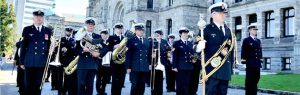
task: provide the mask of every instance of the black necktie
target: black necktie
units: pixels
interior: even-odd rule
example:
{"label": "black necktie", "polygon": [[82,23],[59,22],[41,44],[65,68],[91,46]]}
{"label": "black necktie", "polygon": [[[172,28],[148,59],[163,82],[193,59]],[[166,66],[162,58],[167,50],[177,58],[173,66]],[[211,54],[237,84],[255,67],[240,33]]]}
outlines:
{"label": "black necktie", "polygon": [[39,29],[39,27],[37,27],[37,31],[40,32]]}
{"label": "black necktie", "polygon": [[142,43],[143,45],[143,39],[141,37],[140,40]]}
{"label": "black necktie", "polygon": [[220,29],[222,32],[224,36],[225,34],[223,30],[222,26],[220,26]]}
{"label": "black necktie", "polygon": [[187,45],[187,41],[185,41],[186,46]]}

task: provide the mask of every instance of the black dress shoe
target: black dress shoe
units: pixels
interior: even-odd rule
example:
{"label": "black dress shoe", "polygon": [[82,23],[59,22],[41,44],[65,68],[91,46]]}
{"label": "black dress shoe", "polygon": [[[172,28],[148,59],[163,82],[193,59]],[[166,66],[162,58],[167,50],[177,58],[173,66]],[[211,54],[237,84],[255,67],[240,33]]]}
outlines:
{"label": "black dress shoe", "polygon": [[52,87],[51,90],[58,90],[54,87]]}
{"label": "black dress shoe", "polygon": [[107,93],[99,93],[96,95],[107,95]]}
{"label": "black dress shoe", "polygon": [[150,87],[150,85],[148,84],[146,84],[146,87]]}
{"label": "black dress shoe", "polygon": [[168,89],[167,92],[171,92],[173,91]]}

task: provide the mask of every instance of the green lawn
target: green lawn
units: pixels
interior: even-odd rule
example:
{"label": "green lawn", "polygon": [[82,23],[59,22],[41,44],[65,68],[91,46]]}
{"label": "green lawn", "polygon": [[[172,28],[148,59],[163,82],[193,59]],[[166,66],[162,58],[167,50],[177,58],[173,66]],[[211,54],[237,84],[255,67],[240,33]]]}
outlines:
{"label": "green lawn", "polygon": [[[271,89],[276,90],[280,90],[296,92],[300,92],[300,74],[295,74],[279,73],[280,74],[272,75],[261,75],[261,77],[258,86],[260,88]],[[233,85],[243,86],[244,88],[245,80],[245,75],[233,75],[230,84]]]}

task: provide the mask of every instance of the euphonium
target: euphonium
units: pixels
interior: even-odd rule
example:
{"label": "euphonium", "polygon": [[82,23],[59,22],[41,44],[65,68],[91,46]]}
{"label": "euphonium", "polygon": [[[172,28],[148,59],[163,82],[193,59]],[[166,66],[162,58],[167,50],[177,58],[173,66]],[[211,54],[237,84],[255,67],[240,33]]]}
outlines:
{"label": "euphonium", "polygon": [[113,59],[114,63],[119,64],[123,64],[125,62],[126,52],[128,49],[126,46],[128,39],[129,38],[124,38],[120,43],[118,48],[115,49],[112,53],[112,61]]}
{"label": "euphonium", "polygon": [[115,49],[112,53],[112,61],[113,59],[114,63],[119,64],[123,64],[125,61],[126,53],[128,49],[126,46],[128,40],[130,36],[132,36],[134,34],[133,30],[134,32],[134,27],[133,27],[135,23],[134,21],[131,21],[132,26],[130,31],[127,31],[125,34],[127,33],[128,34],[124,36],[127,36],[119,43],[119,47]]}

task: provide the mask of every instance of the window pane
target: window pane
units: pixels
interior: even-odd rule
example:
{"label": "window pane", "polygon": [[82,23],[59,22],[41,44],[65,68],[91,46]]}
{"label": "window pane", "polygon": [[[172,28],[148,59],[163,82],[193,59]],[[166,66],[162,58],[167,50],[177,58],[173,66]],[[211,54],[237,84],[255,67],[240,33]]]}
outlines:
{"label": "window pane", "polygon": [[289,11],[287,10],[285,10],[285,17],[289,16]]}
{"label": "window pane", "polygon": [[237,41],[241,41],[241,30],[236,30],[235,33]]}
{"label": "window pane", "polygon": [[148,20],[146,22],[146,37],[150,37],[151,35],[151,28],[152,24],[151,26],[151,22],[152,21]]}
{"label": "window pane", "polygon": [[294,35],[293,27],[294,23],[293,24],[294,20],[293,22],[294,18],[289,18],[288,21],[289,21],[288,24],[288,32],[289,34],[287,35]]}
{"label": "window pane", "polygon": [[252,23],[256,23],[257,21],[257,15],[255,14],[251,14],[253,15],[249,15],[249,25]]}
{"label": "window pane", "polygon": [[267,27],[267,37],[274,37],[275,35],[275,28],[274,30],[275,27],[274,20],[270,20],[269,22],[268,20]]}
{"label": "window pane", "polygon": [[271,20],[270,22],[270,26],[269,31],[270,29],[269,33],[270,31],[270,37],[274,37],[275,35],[275,25],[274,20]]}
{"label": "window pane", "polygon": [[270,19],[274,19],[274,13],[272,12],[270,12]]}
{"label": "window pane", "polygon": [[214,0],[213,4],[214,3],[223,2],[223,0]]}
{"label": "window pane", "polygon": [[235,20],[235,24],[237,25],[241,25],[242,24],[241,17],[236,17]]}
{"label": "window pane", "polygon": [[289,16],[294,16],[295,14],[295,10],[294,9],[290,9],[289,12]]}
{"label": "window pane", "polygon": [[147,8],[153,8],[153,0],[147,0]]}

